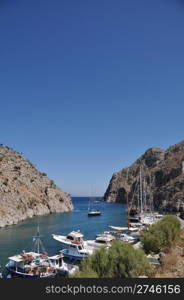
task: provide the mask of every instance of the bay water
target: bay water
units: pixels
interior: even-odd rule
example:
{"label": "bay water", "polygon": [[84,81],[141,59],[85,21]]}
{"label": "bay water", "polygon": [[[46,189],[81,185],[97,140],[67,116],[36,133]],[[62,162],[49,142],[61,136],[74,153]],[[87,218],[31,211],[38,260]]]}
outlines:
{"label": "bay water", "polygon": [[[39,224],[40,232],[45,249],[50,255],[56,254],[61,248],[60,243],[52,238],[52,234],[58,234],[65,235],[74,230],[80,230],[84,235],[84,239],[95,239],[96,234],[103,232],[105,230],[110,230],[109,225],[120,226],[126,226],[126,205],[117,203],[109,203],[101,201],[97,205],[102,212],[101,216],[89,217],[87,213],[89,201],[89,197],[73,197],[72,200],[74,207],[73,212],[52,214],[32,218],[14,225],[0,229],[0,264],[3,271],[5,265],[8,261],[8,257],[20,253],[24,250],[27,251],[31,251],[33,247],[33,240],[32,236],[36,234],[37,228],[37,224]],[[97,198],[94,200],[98,200],[101,198]]]}

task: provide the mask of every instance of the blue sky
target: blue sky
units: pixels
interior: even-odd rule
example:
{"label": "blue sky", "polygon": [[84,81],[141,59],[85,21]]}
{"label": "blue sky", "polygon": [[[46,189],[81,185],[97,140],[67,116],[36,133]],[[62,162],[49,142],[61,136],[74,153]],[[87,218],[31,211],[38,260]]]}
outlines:
{"label": "blue sky", "polygon": [[154,146],[164,148],[183,140],[184,88],[184,2],[180,0],[54,0],[5,0],[0,3],[0,142],[20,151],[60,186],[65,191],[75,195],[87,195],[93,193],[103,195],[113,172],[131,164],[148,148]]}

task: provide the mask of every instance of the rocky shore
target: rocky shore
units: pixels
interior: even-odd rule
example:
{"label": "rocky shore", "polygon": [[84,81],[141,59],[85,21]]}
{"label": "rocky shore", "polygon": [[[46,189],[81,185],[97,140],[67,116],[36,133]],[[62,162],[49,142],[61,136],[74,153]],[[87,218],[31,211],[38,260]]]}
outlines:
{"label": "rocky shore", "polygon": [[22,154],[15,151],[6,146],[0,145],[0,227],[14,224],[37,215],[41,215],[53,213],[67,212],[73,209],[73,207],[70,196],[62,191],[60,188],[55,185],[54,181],[49,179],[46,174],[41,172],[28,160],[24,158]]}

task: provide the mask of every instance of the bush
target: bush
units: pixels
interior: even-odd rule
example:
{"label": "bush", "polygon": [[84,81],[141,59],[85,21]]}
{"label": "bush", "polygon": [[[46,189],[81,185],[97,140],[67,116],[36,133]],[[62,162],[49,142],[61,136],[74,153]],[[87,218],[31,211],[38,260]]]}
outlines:
{"label": "bush", "polygon": [[176,242],[179,238],[180,237],[181,229],[180,221],[174,216],[167,216],[162,219],[162,220],[151,226],[150,227],[148,231],[143,233],[141,237],[141,240],[143,244],[144,249],[146,253],[153,252],[157,253],[163,249],[164,248],[171,248],[175,246]]}
{"label": "bush", "polygon": [[142,250],[138,250],[134,249],[131,245],[124,243],[120,241],[114,241],[111,247],[107,249],[103,247],[95,252],[94,254],[87,257],[81,264],[80,271],[73,277],[77,278],[81,277],[88,278],[93,278],[91,277],[100,278],[124,278],[137,277],[142,274],[146,273],[150,268],[150,266],[147,259]]}

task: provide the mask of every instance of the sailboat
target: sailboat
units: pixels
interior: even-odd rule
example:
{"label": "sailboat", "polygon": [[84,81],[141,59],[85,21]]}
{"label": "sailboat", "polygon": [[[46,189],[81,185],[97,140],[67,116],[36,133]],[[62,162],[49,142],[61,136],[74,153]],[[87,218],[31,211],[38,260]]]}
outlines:
{"label": "sailboat", "polygon": [[[155,213],[153,211],[153,201],[152,196],[151,189],[150,187],[149,198],[149,202],[147,199],[146,187],[146,183],[145,179],[142,178],[142,166],[140,166],[139,177],[139,188],[138,207],[138,211],[136,215],[130,217],[130,222],[135,223],[139,223],[139,224],[144,226],[147,225],[151,225],[158,221],[158,218],[155,217]],[[151,177],[150,179],[150,186],[151,184]]]}
{"label": "sailboat", "polygon": [[[138,236],[139,227],[137,227],[138,223],[136,223],[136,227],[133,226],[130,222],[131,218],[130,217],[130,210],[128,198],[128,192],[126,193],[127,211],[127,226],[122,227],[120,226],[108,226],[112,229],[116,231],[114,233],[117,239],[122,241],[126,243],[130,243],[131,244],[136,242],[138,238],[137,234]],[[139,223],[139,218],[138,221]]]}
{"label": "sailboat", "polygon": [[45,251],[41,238],[39,231],[39,225],[37,229],[37,233],[33,238],[33,250],[29,252],[27,252],[23,251],[22,253],[9,257],[9,261],[6,265],[6,269],[13,275],[17,277],[30,278],[52,278],[56,276],[57,274],[56,268],[53,267],[47,253]]}
{"label": "sailboat", "polygon": [[96,200],[91,201],[89,198],[88,209],[88,216],[99,216],[101,215],[101,211],[97,208],[98,207],[93,204],[98,203]]}

